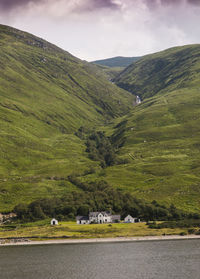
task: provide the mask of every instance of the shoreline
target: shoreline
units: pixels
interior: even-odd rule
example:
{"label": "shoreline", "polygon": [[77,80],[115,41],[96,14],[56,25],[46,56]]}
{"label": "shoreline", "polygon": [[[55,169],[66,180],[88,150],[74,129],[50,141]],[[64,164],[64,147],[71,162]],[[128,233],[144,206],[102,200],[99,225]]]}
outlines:
{"label": "shoreline", "polygon": [[118,243],[129,242],[150,241],[155,241],[176,240],[183,240],[200,239],[200,235],[187,235],[183,236],[177,235],[168,235],[164,236],[146,236],[142,237],[138,236],[139,237],[126,237],[108,238],[104,238],[84,239],[68,239],[50,240],[32,241],[16,242],[4,243],[0,243],[0,247],[13,246],[21,246],[34,245],[38,245],[67,244],[80,244],[101,243]]}

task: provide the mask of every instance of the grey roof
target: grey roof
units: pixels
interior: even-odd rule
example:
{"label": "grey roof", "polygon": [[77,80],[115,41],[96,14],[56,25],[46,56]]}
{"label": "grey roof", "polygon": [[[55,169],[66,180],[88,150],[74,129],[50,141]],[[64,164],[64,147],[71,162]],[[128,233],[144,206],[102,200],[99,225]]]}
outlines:
{"label": "grey roof", "polygon": [[127,219],[125,218],[134,219],[139,219],[137,217],[133,217],[130,215],[128,215],[124,218]]}
{"label": "grey roof", "polygon": [[120,220],[121,219],[121,215],[111,215],[113,221],[114,220]]}
{"label": "grey roof", "polygon": [[76,216],[76,220],[79,221],[83,221],[81,220],[88,221],[89,220],[88,216]]}
{"label": "grey roof", "polygon": [[103,211],[99,211],[101,212],[91,212],[89,213],[89,217],[96,217],[101,213],[104,217],[106,215],[107,216],[111,216],[111,213],[109,212]]}
{"label": "grey roof", "polygon": [[126,219],[127,218],[135,219],[137,218],[130,216],[132,215],[128,215],[124,218]]}

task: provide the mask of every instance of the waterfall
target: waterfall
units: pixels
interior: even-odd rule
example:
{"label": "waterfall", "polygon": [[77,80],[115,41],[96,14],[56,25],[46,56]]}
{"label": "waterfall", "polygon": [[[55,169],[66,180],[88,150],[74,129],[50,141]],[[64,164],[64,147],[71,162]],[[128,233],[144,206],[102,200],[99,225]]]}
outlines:
{"label": "waterfall", "polygon": [[137,94],[136,99],[136,103],[137,105],[141,103],[142,102],[139,96]]}

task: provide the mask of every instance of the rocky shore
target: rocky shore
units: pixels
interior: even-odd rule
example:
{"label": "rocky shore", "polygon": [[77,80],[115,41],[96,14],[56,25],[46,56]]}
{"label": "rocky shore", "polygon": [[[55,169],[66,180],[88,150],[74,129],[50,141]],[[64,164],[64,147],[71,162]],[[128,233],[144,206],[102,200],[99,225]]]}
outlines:
{"label": "rocky shore", "polygon": [[200,235],[186,235],[182,236],[178,235],[166,235],[164,236],[159,236],[131,237],[127,237],[107,238],[103,238],[83,239],[67,239],[39,240],[41,241],[35,240],[31,240],[27,239],[21,240],[23,239],[17,240],[18,239],[1,240],[0,243],[0,247],[5,246],[27,245],[40,245],[61,244],[74,244],[95,243],[114,243],[125,242],[146,241],[158,241],[173,240],[177,240],[200,239]]}

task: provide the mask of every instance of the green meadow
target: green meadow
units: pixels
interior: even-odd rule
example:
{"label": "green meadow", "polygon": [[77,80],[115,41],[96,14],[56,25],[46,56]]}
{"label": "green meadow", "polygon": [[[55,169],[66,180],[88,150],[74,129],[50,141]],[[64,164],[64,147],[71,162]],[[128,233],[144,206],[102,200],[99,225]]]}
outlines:
{"label": "green meadow", "polygon": [[77,239],[86,238],[98,238],[121,237],[148,236],[174,235],[177,235],[184,232],[186,234],[189,230],[185,228],[178,228],[172,229],[168,228],[158,229],[151,229],[144,223],[126,224],[122,223],[118,224],[100,224],[82,225],[78,225],[74,222],[62,222],[57,226],[53,226],[49,225],[50,221],[51,220],[45,221],[36,222],[32,223],[28,223],[25,225],[16,225],[16,228],[0,227],[0,238],[18,237],[22,237],[27,238],[36,237],[40,239],[51,238],[79,238]]}

